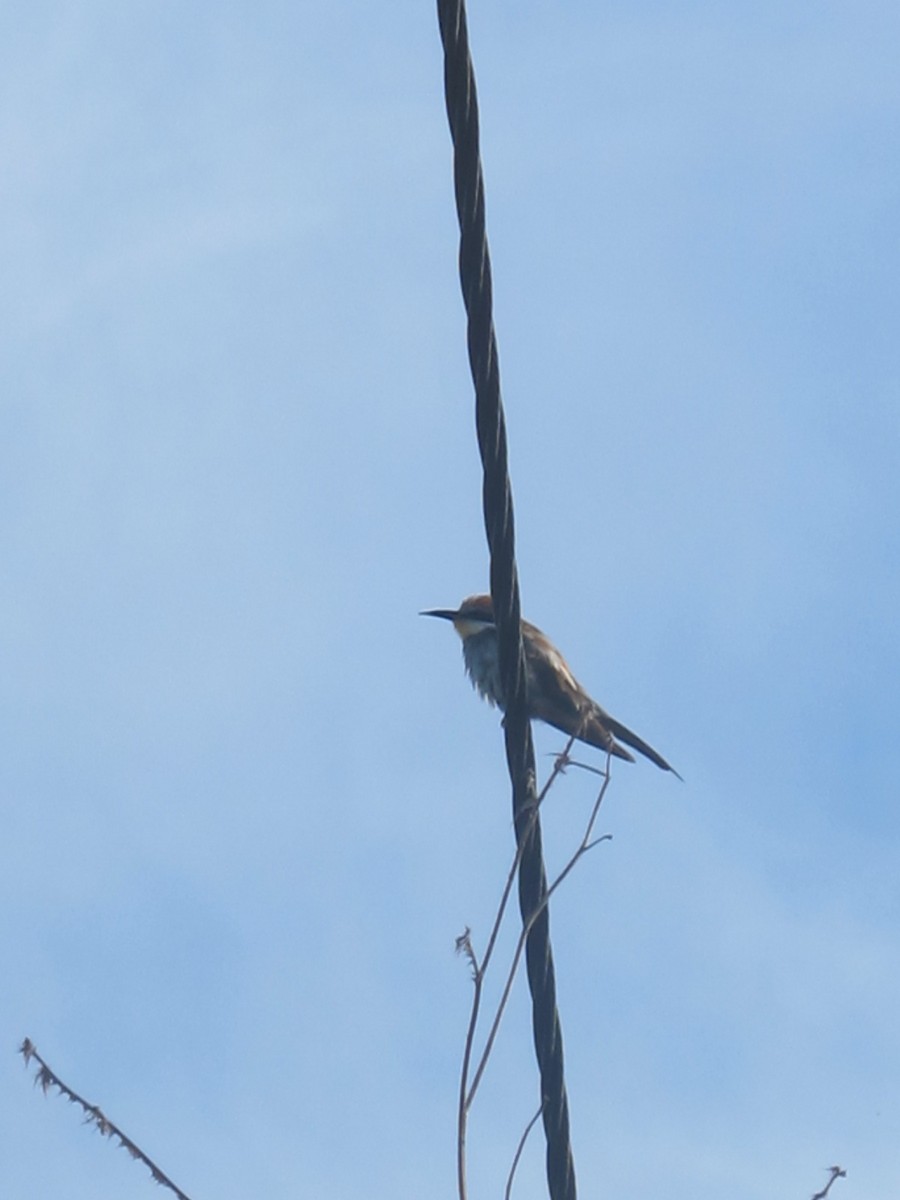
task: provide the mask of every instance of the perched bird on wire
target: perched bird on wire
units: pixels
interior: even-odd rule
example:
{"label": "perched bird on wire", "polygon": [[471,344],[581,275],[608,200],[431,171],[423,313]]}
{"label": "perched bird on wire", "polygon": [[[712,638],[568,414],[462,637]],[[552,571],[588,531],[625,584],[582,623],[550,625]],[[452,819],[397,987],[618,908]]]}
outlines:
{"label": "perched bird on wire", "polygon": [[[662,769],[681,777],[659,753],[603,709],[576,680],[562,655],[538,628],[523,619],[521,623],[526,673],[529,718],[542,720],[563,732],[619,758],[634,762],[634,756],[621,745],[620,741],[643,755]],[[461,639],[466,669],[477,691],[492,704],[505,711],[499,672],[498,641],[490,595],[473,595],[463,600],[456,610],[439,609],[427,610],[420,614],[450,620]]]}

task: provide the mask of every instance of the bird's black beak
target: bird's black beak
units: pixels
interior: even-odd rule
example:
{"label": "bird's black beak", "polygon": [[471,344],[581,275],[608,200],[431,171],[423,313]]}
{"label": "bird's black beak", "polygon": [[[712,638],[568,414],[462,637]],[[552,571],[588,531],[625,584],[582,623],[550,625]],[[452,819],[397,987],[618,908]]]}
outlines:
{"label": "bird's black beak", "polygon": [[455,619],[458,614],[456,610],[451,610],[439,609],[437,610],[425,610],[420,612],[419,615],[426,615],[446,619],[451,621]]}

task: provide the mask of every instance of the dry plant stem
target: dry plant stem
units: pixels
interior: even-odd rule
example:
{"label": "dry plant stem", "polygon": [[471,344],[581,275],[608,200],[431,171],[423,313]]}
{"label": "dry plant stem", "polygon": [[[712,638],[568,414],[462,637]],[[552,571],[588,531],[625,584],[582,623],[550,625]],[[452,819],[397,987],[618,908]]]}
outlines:
{"label": "dry plant stem", "polygon": [[556,758],[553,769],[537,800],[524,835],[520,840],[502,894],[483,960],[479,963],[472,947],[468,929],[456,945],[466,954],[473,969],[474,992],[466,1038],[461,1073],[458,1106],[457,1165],[459,1200],[466,1200],[467,1193],[466,1172],[466,1149],[467,1115],[475,1091],[468,1095],[468,1080],[475,1034],[481,1003],[483,979],[492,957],[508,901],[531,829],[538,816],[540,807],[550,788],[569,761],[568,757],[575,740],[574,734],[568,741],[563,751]]}
{"label": "dry plant stem", "polygon": [[70,1102],[81,1108],[85,1114],[85,1123],[94,1125],[102,1135],[115,1139],[129,1154],[147,1167],[156,1183],[167,1188],[180,1200],[189,1200],[188,1196],[169,1179],[162,1171],[138,1146],[101,1112],[98,1106],[90,1104],[65,1084],[52,1070],[40,1055],[31,1041],[26,1037],[19,1049],[28,1067],[34,1059],[39,1065],[34,1084],[39,1084],[45,1094],[51,1087],[55,1087]]}
{"label": "dry plant stem", "polygon": [[504,1200],[511,1200],[512,1188],[516,1171],[528,1137],[535,1124],[541,1116],[543,1111],[543,1105],[541,1105],[531,1119],[523,1132],[519,1142],[513,1159],[504,1194]]}
{"label": "dry plant stem", "polygon": [[459,1200],[467,1200],[466,1157],[467,1111],[465,1103],[466,1084],[471,1057],[475,1024],[480,1004],[482,985],[482,974],[470,940],[468,927],[461,938],[457,939],[457,949],[465,953],[473,969],[474,994],[470,1022],[465,1044],[461,1074],[458,1107],[457,1150],[457,1179]]}
{"label": "dry plant stem", "polygon": [[824,1200],[836,1179],[846,1177],[847,1173],[845,1169],[835,1165],[828,1168],[831,1177],[823,1190],[817,1192],[812,1196],[811,1200]]}
{"label": "dry plant stem", "polygon": [[591,836],[603,800],[610,781],[610,756],[607,754],[607,763],[602,785],[589,818],[582,841],[577,849],[553,883],[549,886],[543,899],[524,925],[519,937],[511,965],[509,969],[503,991],[469,1091],[465,1101],[466,1110],[471,1106],[485,1069],[501,1022],[527,938],[535,922],[547,906],[551,897],[585,853],[602,841],[609,840],[609,834],[591,841]]}
{"label": "dry plant stem", "polygon": [[508,901],[520,864],[524,848],[545,798],[558,776],[563,773],[570,761],[569,756],[576,735],[572,735],[561,753],[556,756],[553,769],[546,783],[537,798],[534,810],[530,816],[524,835],[521,839],[509,872],[481,966],[481,975],[486,971],[493,953]]}

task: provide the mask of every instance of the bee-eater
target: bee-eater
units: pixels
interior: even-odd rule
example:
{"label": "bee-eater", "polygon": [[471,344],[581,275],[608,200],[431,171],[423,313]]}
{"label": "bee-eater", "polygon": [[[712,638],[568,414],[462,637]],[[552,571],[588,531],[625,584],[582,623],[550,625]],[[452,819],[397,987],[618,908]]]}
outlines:
{"label": "bee-eater", "polygon": [[[634,757],[616,739],[642,754],[662,769],[681,777],[659,753],[603,709],[576,680],[562,655],[538,628],[523,619],[521,623],[525,658],[528,717],[539,719],[580,740],[624,760],[635,762]],[[473,595],[463,600],[456,610],[438,609],[421,613],[451,621],[461,639],[466,670],[479,693],[492,704],[506,710],[499,675],[498,642],[491,597],[487,595]]]}

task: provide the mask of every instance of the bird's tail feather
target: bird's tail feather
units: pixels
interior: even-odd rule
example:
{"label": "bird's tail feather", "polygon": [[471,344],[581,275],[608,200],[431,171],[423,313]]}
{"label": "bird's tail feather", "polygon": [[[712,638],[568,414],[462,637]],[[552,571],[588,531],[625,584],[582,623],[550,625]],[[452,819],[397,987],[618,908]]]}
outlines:
{"label": "bird's tail feather", "polygon": [[616,742],[610,730],[611,726],[609,720],[600,720],[595,714],[588,714],[584,721],[579,728],[577,735],[583,741],[614,756],[633,763],[635,758],[622,746]]}
{"label": "bird's tail feather", "polygon": [[604,713],[603,722],[614,735],[629,746],[639,752],[662,769],[671,772],[679,779],[683,781],[679,773],[657,752],[628,728],[613,718]]}

